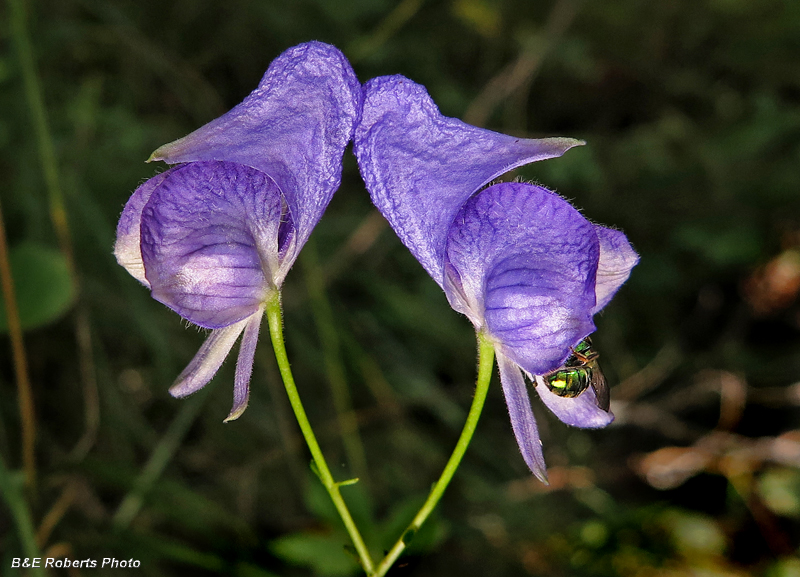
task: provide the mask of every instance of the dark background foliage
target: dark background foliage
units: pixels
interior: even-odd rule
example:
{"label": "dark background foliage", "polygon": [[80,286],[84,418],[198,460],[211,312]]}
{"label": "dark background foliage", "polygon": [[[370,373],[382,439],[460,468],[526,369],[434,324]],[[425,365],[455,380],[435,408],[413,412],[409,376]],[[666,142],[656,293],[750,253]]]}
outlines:
{"label": "dark background foliage", "polygon": [[[16,575],[10,560],[23,555],[24,536],[8,512],[27,505],[43,551],[51,557],[139,559],[141,575],[356,575],[343,531],[311,471],[265,338],[258,349],[249,410],[235,423],[222,424],[231,402],[232,363],[228,362],[209,388],[187,400],[172,400],[166,390],[204,338],[150,296],[111,256],[116,220],[133,188],[162,168],[143,163],[151,151],[225,112],[252,90],[275,55],[311,38],[335,44],[347,54],[361,80],[399,72],[426,86],[444,113],[500,131],[532,137],[564,135],[589,142],[559,159],[532,164],[513,174],[555,188],[595,221],[624,230],[642,257],[630,280],[597,320],[596,340],[618,421],[604,431],[571,430],[537,407],[550,473],[549,488],[530,478],[515,444],[496,381],[473,443],[441,506],[392,575],[800,576],[800,424],[800,17],[797,0],[616,0],[430,0],[254,1],[43,0],[27,2],[27,26],[56,160],[44,165],[24,78],[34,70],[20,56],[13,0],[0,8],[0,196],[8,241],[15,255],[20,307],[33,310],[24,338],[35,403],[37,487],[22,488],[21,425],[10,339],[0,338],[0,453],[8,471],[0,514],[1,574]],[[286,334],[300,390],[337,479],[358,475],[362,482],[344,490],[376,550],[390,545],[425,495],[455,443],[472,397],[476,353],[470,324],[450,309],[442,293],[374,212],[348,151],[343,184],[285,285]],[[63,258],[45,174],[57,167],[76,278]],[[354,416],[358,433],[340,434]]]}

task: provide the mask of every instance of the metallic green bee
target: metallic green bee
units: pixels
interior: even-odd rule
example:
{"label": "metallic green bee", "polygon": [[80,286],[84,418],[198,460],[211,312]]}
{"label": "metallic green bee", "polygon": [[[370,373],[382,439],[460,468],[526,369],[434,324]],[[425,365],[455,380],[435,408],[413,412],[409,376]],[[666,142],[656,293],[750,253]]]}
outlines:
{"label": "metallic green bee", "polygon": [[590,386],[594,389],[597,400],[597,406],[607,412],[610,404],[610,396],[606,380],[598,364],[599,355],[592,347],[591,339],[588,337],[583,340],[572,350],[572,354],[568,357],[563,366],[543,376],[544,381],[549,390],[561,397],[573,398],[578,396]]}

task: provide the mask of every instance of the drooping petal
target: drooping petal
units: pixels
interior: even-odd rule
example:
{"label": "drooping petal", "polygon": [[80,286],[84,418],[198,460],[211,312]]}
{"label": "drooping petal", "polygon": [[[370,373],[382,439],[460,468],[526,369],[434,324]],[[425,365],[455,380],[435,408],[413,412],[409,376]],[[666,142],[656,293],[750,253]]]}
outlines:
{"label": "drooping petal", "polygon": [[[446,286],[447,297],[457,310],[469,307],[476,328],[486,327],[491,335],[504,344],[504,353],[531,374],[543,374],[560,366],[577,343],[594,330],[591,313],[595,303],[595,278],[599,249],[594,227],[566,201],[542,187],[521,183],[503,183],[487,188],[468,200],[453,222],[447,241],[447,265],[460,275]],[[460,290],[454,291],[451,286],[460,284]]]}
{"label": "drooping petal", "polygon": [[521,139],[472,126],[455,119],[442,116],[424,88],[402,76],[374,78],[365,85],[364,111],[354,139],[354,148],[362,175],[374,203],[394,229],[400,238],[440,286],[444,286],[444,253],[448,227],[464,202],[483,185],[507,171],[531,162],[562,155],[566,150],[583,142],[569,138]]}
{"label": "drooping petal", "polygon": [[597,273],[596,296],[597,302],[592,312],[595,313],[605,307],[620,287],[628,278],[632,269],[638,262],[639,258],[623,232],[598,226],[595,228],[600,244],[600,254]]}
{"label": "drooping petal", "polygon": [[249,399],[249,386],[252,373],[254,357],[264,309],[263,305],[247,322],[242,339],[236,369],[234,387],[234,400],[232,410],[224,422],[228,422],[239,418],[247,407]]}
{"label": "drooping petal", "polygon": [[137,188],[126,204],[118,224],[114,253],[118,263],[140,282],[150,289],[150,285],[145,276],[144,264],[142,260],[141,247],[141,218],[142,210],[149,199],[152,193],[167,176],[168,171],[151,178]]}
{"label": "drooping petal", "polygon": [[190,363],[178,377],[169,390],[170,394],[178,398],[187,396],[197,391],[206,385],[214,376],[227,356],[236,340],[243,330],[249,319],[245,319],[224,328],[213,330]]}
{"label": "drooping petal", "polygon": [[274,276],[277,269],[278,233],[281,217],[281,199],[278,189],[269,177],[256,169],[229,162],[197,162],[171,169],[152,193],[141,214],[142,254],[146,275],[154,297],[191,322],[206,328],[219,328],[233,324],[256,313],[268,291],[274,289]]}
{"label": "drooping petal", "polygon": [[509,413],[513,431],[519,447],[525,461],[532,473],[542,482],[547,483],[547,476],[541,441],[524,379],[519,367],[509,359],[498,349],[496,355],[504,394]]}
{"label": "drooping petal", "polygon": [[289,49],[273,61],[257,88],[240,105],[185,137],[161,147],[153,153],[151,160],[163,160],[171,164],[207,160],[226,160],[256,168],[273,179],[284,195],[294,229],[292,249],[282,259],[279,280],[285,275],[340,184],[344,149],[351,138],[361,110],[361,87],[348,61],[340,51],[332,46],[318,42],[309,42]]}
{"label": "drooping petal", "polygon": [[614,419],[614,415],[609,411],[605,411],[597,406],[597,399],[593,388],[589,387],[577,397],[571,398],[558,396],[549,390],[545,384],[542,376],[536,376],[536,390],[544,404],[564,423],[571,426],[583,428],[601,428],[610,424]]}

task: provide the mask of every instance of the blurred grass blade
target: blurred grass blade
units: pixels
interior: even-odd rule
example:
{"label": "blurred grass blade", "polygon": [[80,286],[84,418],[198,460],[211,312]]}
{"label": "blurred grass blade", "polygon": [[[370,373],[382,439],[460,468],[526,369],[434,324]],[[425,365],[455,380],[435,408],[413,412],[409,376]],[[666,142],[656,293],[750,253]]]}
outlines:
{"label": "blurred grass blade", "polygon": [[[75,293],[79,293],[79,281],[75,264],[73,247],[59,174],[59,170],[38,71],[26,23],[25,5],[23,0],[7,0],[12,41],[15,45],[24,86],[27,103],[36,136],[39,157],[47,191],[50,216],[66,265],[67,271],[73,282]],[[91,342],[91,333],[89,329],[88,314],[80,306],[75,329],[79,351],[86,418],[86,429],[73,452],[74,457],[83,457],[93,445],[99,424],[99,400]]]}
{"label": "blurred grass blade", "polygon": [[67,261],[70,272],[74,275],[74,260],[62,190],[60,184],[56,157],[37,69],[29,36],[27,31],[25,9],[22,0],[7,0],[9,8],[12,37],[17,51],[28,105],[37,139],[40,160],[48,193],[50,214],[60,246]]}
{"label": "blurred grass blade", "polygon": [[304,248],[301,259],[312,311],[322,348],[325,367],[346,454],[352,473],[363,478],[367,482],[367,466],[364,448],[359,434],[358,423],[354,409],[342,359],[339,335],[332,309],[325,292],[323,272],[318,260],[315,243],[312,238]]}
{"label": "blurred grass blade", "polygon": [[[18,536],[22,544],[24,555],[29,558],[40,557],[40,551],[36,541],[35,531],[27,503],[17,482],[6,467],[4,460],[0,457],[0,492],[10,511],[18,532]],[[46,575],[44,569],[40,567],[31,569],[32,574],[38,576]]]}
{"label": "blurred grass blade", "polygon": [[164,435],[156,446],[148,461],[140,474],[134,482],[133,489],[124,497],[113,518],[112,525],[117,530],[123,530],[127,528],[142,508],[145,496],[150,489],[160,476],[174,455],[183,439],[197,416],[209,393],[211,387],[206,386],[187,400],[181,402],[181,408]]}
{"label": "blurred grass blade", "polygon": [[358,40],[346,50],[352,62],[356,62],[372,54],[379,49],[414,16],[422,6],[424,0],[402,0],[380,23],[369,36]]}

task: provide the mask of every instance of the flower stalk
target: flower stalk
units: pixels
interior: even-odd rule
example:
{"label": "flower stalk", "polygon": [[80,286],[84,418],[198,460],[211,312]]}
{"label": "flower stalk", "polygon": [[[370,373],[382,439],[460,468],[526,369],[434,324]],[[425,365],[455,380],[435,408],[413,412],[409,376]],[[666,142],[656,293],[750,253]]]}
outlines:
{"label": "flower stalk", "polygon": [[415,535],[421,528],[440,500],[458,468],[475,432],[477,424],[483,409],[491,380],[494,361],[494,346],[484,332],[477,333],[479,357],[478,362],[478,372],[474,397],[464,426],[458,441],[446,465],[425,502],[401,536],[380,563],[371,577],[383,577],[396,560],[408,546]]}
{"label": "flower stalk", "polygon": [[280,373],[292,408],[312,457],[316,472],[336,508],[353,543],[362,566],[367,575],[373,575],[374,563],[367,547],[341,494],[340,486],[352,484],[353,480],[338,482],[334,480],[309,421],[297,390],[286,351],[283,334],[283,322],[279,290],[275,290],[267,298],[265,305],[265,312],[268,322],[270,335]]}

